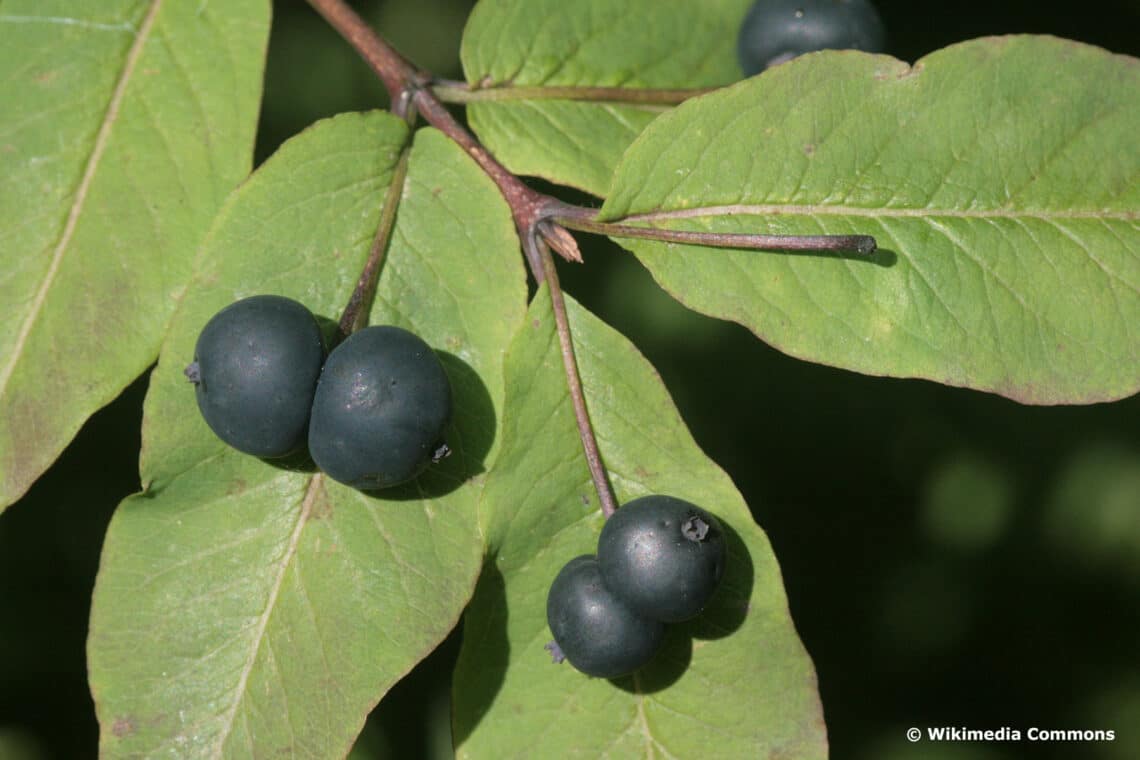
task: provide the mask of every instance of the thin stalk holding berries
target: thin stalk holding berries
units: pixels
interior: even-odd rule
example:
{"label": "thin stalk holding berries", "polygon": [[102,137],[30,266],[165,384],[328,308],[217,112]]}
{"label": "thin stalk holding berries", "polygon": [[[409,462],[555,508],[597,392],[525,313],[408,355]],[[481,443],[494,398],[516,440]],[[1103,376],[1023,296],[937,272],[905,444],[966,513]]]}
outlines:
{"label": "thin stalk holding berries", "polygon": [[595,434],[590,420],[574,350],[567,312],[556,269],[549,247],[540,239],[537,244],[544,261],[547,283],[550,294],[563,363],[575,416],[587,463],[603,514],[607,519],[615,513],[617,505],[598,447]]}
{"label": "thin stalk holding berries", "polygon": [[387,251],[407,173],[411,140],[407,141],[393,170],[393,175],[383,202],[380,220],[370,248],[369,256],[339,321],[340,338],[344,338],[365,326],[374,298],[379,276]]}

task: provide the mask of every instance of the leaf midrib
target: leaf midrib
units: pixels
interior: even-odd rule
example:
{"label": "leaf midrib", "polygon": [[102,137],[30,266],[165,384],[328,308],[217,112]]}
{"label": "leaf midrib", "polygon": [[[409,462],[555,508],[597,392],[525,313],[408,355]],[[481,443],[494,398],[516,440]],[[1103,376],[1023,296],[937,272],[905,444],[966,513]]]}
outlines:
{"label": "leaf midrib", "polygon": [[110,99],[61,234],[52,255],[52,260],[19,330],[7,363],[0,370],[0,397],[4,396],[31,332],[43,309],[49,292],[58,274],[63,258],[68,250],[88,195],[118,116],[125,93],[149,36],[162,0],[151,0],[151,4],[147,11],[129,51],[121,73]]}
{"label": "leaf midrib", "polygon": [[1140,209],[1094,210],[1069,209],[1047,210],[995,209],[899,208],[878,208],[824,204],[816,205],[769,204],[731,204],[639,213],[615,218],[609,221],[634,222],[650,222],[666,220],[739,215],[755,215],[854,216],[872,218],[921,218],[1010,219],[1040,219],[1044,220],[1077,219],[1126,221],[1140,221]]}
{"label": "leaf midrib", "polygon": [[222,728],[210,757],[223,757],[225,744],[232,732],[239,709],[246,695],[250,675],[257,660],[261,644],[264,640],[269,621],[273,612],[288,569],[297,553],[301,535],[306,524],[314,502],[321,489],[323,476],[318,473],[310,479],[297,516],[296,522],[285,549],[275,569],[276,575],[270,588],[265,607],[258,619],[253,633],[251,650],[244,664],[235,687],[232,703],[222,717]]}

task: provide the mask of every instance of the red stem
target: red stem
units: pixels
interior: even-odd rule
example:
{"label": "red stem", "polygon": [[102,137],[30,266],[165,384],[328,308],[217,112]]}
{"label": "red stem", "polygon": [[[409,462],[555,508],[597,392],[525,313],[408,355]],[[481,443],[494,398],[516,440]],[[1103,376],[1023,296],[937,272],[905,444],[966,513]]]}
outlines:
{"label": "red stem", "polygon": [[[395,113],[402,116],[410,105],[430,124],[445,134],[471,156],[497,186],[509,205],[521,239],[534,229],[552,198],[530,188],[501,164],[457,121],[427,87],[432,77],[412,66],[371,29],[356,12],[341,0],[308,0],[318,13],[352,45],[377,75],[388,92]],[[527,261],[537,281],[543,281],[542,261],[528,253]]]}

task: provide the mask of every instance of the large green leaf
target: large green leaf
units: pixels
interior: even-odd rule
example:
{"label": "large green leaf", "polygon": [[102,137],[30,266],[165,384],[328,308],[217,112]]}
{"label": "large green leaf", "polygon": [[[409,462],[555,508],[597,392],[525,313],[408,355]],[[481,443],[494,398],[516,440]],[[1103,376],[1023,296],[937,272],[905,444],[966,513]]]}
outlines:
{"label": "large green leaf", "polygon": [[1084,45],[1047,37],[1006,37],[972,40],[929,55],[912,67],[893,59],[853,52],[828,52],[802,57],[731,88],[685,103],[647,129],[624,157],[601,215],[611,220],[635,215],[681,229],[778,233],[865,233],[875,235],[882,249],[872,262],[623,241],[675,297],[698,311],[740,322],[768,342],[794,356],[874,374],[920,377],[995,392],[1028,403],[1081,403],[1120,398],[1140,388],[1140,61]]}
{"label": "large green leaf", "polygon": [[515,173],[535,175],[604,196],[613,170],[627,146],[662,109],[658,107],[552,99],[535,90],[558,87],[689,88],[717,86],[733,82],[741,76],[735,57],[736,32],[751,0],[710,0],[697,4],[683,0],[582,0],[481,0],[470,16],[460,52],[467,82],[480,88],[478,95],[491,97],[468,104],[469,121],[485,145]]}
{"label": "large green leaf", "polygon": [[397,324],[415,330],[439,353],[452,383],[457,418],[446,434],[455,454],[419,480],[376,498],[342,486],[317,473],[284,469],[228,449],[211,434],[197,412],[193,389],[181,375],[202,325],[221,306],[259,291],[296,297],[320,315],[335,318],[347,300],[377,228],[384,199],[409,133],[404,122],[386,113],[345,114],[319,124],[288,143],[230,198],[210,234],[197,277],[180,306],[155,372],[145,407],[142,475],[148,491],[123,502],[109,527],[94,598],[89,645],[90,681],[102,730],[104,756],[338,756],[346,753],[368,712],[391,685],[443,639],[469,599],[480,567],[483,539],[476,520],[476,500],[493,450],[503,393],[502,358],[525,310],[525,278],[509,211],[495,187],[461,150],[430,128],[416,133],[371,322]]}
{"label": "large green leaf", "polygon": [[18,498],[58,455],[90,414],[105,404],[154,361],[169,317],[191,272],[195,250],[222,201],[250,167],[269,17],[267,0],[214,3],[126,0],[78,3],[67,0],[6,0],[0,8],[0,268],[0,303],[4,304],[6,329],[0,332],[0,509]]}
{"label": "large green leaf", "polygon": [[453,688],[455,737],[460,758],[602,757],[825,757],[826,740],[813,667],[792,626],[776,560],[766,539],[728,477],[698,449],[653,369],[629,342],[571,301],[570,315],[589,408],[609,474],[621,501],[648,493],[667,493],[690,499],[716,513],[731,530],[726,576],[709,607],[696,621],[671,627],[664,650],[640,673],[615,681],[587,678],[567,664],[554,665],[544,646],[550,639],[545,613],[546,592],[561,566],[575,556],[594,552],[602,520],[578,438],[546,291],[542,289],[510,350],[506,364],[507,400],[502,449],[488,480],[480,506],[489,546],[483,573],[464,621],[463,643]]}

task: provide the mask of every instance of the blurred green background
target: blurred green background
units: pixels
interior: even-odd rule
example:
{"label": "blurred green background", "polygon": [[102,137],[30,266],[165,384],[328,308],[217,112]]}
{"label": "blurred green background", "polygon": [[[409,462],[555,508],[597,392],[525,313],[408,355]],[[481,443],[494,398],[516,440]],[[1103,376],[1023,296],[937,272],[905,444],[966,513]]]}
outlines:
{"label": "blurred green background", "polygon": [[[582,239],[586,264],[561,267],[565,289],[636,342],[660,372],[702,448],[732,475],[772,542],[783,569],[793,618],[816,664],[833,757],[861,760],[1051,758],[1140,759],[1140,397],[1093,407],[1027,408],[997,397],[922,382],[868,377],[790,359],[762,344],[740,327],[689,313],[663,294],[636,260],[604,240]],[[0,522],[0,760],[94,757],[98,730],[86,682],[84,650],[89,603],[103,531],[118,500],[135,490],[144,377],[91,419],[60,460]],[[350,49],[299,0],[276,2],[258,154],[259,162],[290,135],[325,115],[384,106],[385,94]],[[1087,41],[1118,52],[1140,55],[1140,7],[1131,0],[1064,6],[1027,1],[930,3],[878,2],[891,35],[891,53],[908,61],[957,40],[993,33],[1042,32]],[[448,674],[459,644],[455,634],[379,704],[353,752],[354,759],[450,757]],[[460,78],[457,50],[469,0],[376,0],[354,4],[415,62],[444,76]],[[903,734],[911,726],[1115,729],[1117,740],[1109,744],[909,744]]]}

